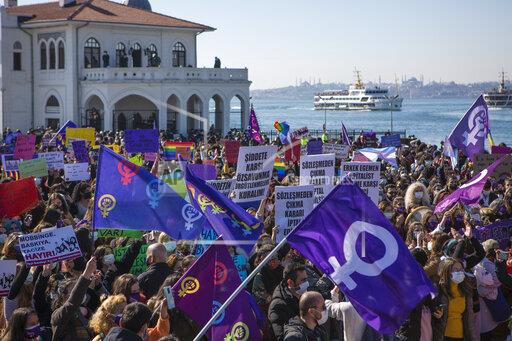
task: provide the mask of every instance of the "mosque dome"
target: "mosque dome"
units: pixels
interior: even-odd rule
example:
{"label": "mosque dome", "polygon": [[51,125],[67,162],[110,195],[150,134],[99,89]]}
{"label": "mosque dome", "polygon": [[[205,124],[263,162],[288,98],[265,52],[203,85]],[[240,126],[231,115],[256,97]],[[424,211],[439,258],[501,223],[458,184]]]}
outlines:
{"label": "mosque dome", "polygon": [[137,8],[148,11],[152,11],[151,5],[149,1],[150,0],[125,0],[123,4],[132,7]]}

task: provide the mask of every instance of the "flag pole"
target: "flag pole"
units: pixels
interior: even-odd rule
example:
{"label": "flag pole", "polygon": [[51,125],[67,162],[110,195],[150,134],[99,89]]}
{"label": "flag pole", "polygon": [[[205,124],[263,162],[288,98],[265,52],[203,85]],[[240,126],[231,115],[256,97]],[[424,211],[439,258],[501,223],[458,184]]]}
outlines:
{"label": "flag pole", "polygon": [[229,305],[239,294],[251,280],[263,267],[284,245],[287,241],[285,236],[276,246],[256,267],[248,276],[228,298],[218,310],[213,315],[207,323],[199,332],[193,341],[199,341],[201,338],[203,336],[222,313]]}

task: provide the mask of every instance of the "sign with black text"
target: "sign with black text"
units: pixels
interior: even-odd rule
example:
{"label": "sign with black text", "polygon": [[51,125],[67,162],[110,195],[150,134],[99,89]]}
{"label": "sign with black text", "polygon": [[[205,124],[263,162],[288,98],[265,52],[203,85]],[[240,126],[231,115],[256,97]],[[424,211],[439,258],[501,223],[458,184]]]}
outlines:
{"label": "sign with black text", "polygon": [[341,177],[347,176],[361,188],[372,200],[376,205],[378,204],[379,194],[380,170],[380,162],[341,162]]}
{"label": "sign with black text", "polygon": [[277,242],[279,242],[290,233],[293,228],[298,225],[301,220],[310,213],[313,208],[314,202],[314,186],[310,185],[304,186],[276,186],[275,191],[275,223],[278,227]]}
{"label": "sign with black text", "polygon": [[314,201],[315,206],[322,201],[325,196],[327,196],[334,186],[335,166],[335,154],[321,154],[319,155],[312,155],[302,156],[300,160],[300,185],[314,185],[315,196]]}

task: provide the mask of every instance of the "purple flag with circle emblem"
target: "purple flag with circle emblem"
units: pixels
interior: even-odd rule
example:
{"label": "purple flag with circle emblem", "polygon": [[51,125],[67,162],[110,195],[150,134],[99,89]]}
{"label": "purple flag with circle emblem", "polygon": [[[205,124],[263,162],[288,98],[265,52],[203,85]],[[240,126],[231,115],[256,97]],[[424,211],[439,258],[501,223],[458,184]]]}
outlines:
{"label": "purple flag with circle emblem", "polygon": [[[212,244],[194,263],[172,288],[176,306],[191,318],[202,328],[229,297],[241,283],[238,273],[226,245],[222,244],[222,237],[218,237],[216,244]],[[243,290],[230,304],[213,324],[207,333],[210,340],[261,340],[261,334],[258,329],[255,315]]]}
{"label": "purple flag with circle emblem", "polygon": [[287,237],[288,243],[308,259],[336,283],[355,308],[361,317],[372,327],[382,333],[387,334],[394,332],[410,314],[411,310],[421,302],[426,295],[437,292],[422,268],[415,260],[395,228],[366,194],[356,184],[342,184],[335,187],[329,194]]}
{"label": "purple flag with circle emblem", "polygon": [[488,108],[484,100],[482,95],[481,95],[462,118],[455,127],[448,138],[452,147],[459,149],[467,156],[471,158],[476,154],[484,151],[485,147],[485,141],[490,128],[489,121]]}
{"label": "purple flag with circle emblem", "polygon": [[248,128],[250,137],[259,144],[260,144],[264,143],[264,139],[261,135],[259,126],[257,118],[254,110],[251,106],[251,109],[249,119],[249,126]]}
{"label": "purple flag with circle emblem", "polygon": [[455,191],[449,195],[436,205],[434,213],[440,213],[455,203],[460,202],[466,205],[474,204],[478,201],[488,178],[493,174],[497,166],[504,160],[505,156],[495,161],[488,167],[480,172],[469,181],[461,186]]}
{"label": "purple flag with circle emblem", "polygon": [[206,218],[199,211],[186,201],[168,185],[164,181],[157,178],[145,169],[128,161],[108,148],[101,146],[99,157],[94,204],[93,227],[98,228],[138,230],[158,230],[166,233],[174,239],[195,239],[201,232]]}

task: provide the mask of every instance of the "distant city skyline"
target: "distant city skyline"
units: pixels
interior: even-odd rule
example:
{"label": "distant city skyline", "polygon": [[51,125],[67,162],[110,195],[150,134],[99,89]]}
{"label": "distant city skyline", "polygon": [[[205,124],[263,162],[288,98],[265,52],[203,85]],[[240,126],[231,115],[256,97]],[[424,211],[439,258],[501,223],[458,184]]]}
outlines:
{"label": "distant city skyline", "polygon": [[[198,38],[198,66],[212,67],[215,55],[221,59],[223,67],[248,67],[253,90],[295,85],[297,79],[321,79],[323,83],[336,82],[350,83],[354,80],[353,71],[355,66],[362,71],[363,80],[377,82],[380,76],[383,82],[394,82],[395,75],[400,81],[403,75],[419,77],[423,74],[425,83],[429,81],[454,81],[460,83],[469,83],[485,81],[496,81],[502,68],[512,78],[512,46],[507,43],[512,27],[512,22],[508,17],[512,10],[512,1],[502,0],[432,1],[394,1],[388,2],[373,0],[362,2],[351,2],[343,0],[296,0],[240,2],[233,0],[204,1],[192,0],[184,2],[164,0],[150,0],[153,11],[215,27],[218,31],[200,34]],[[44,0],[18,0],[19,5],[48,2]]]}

